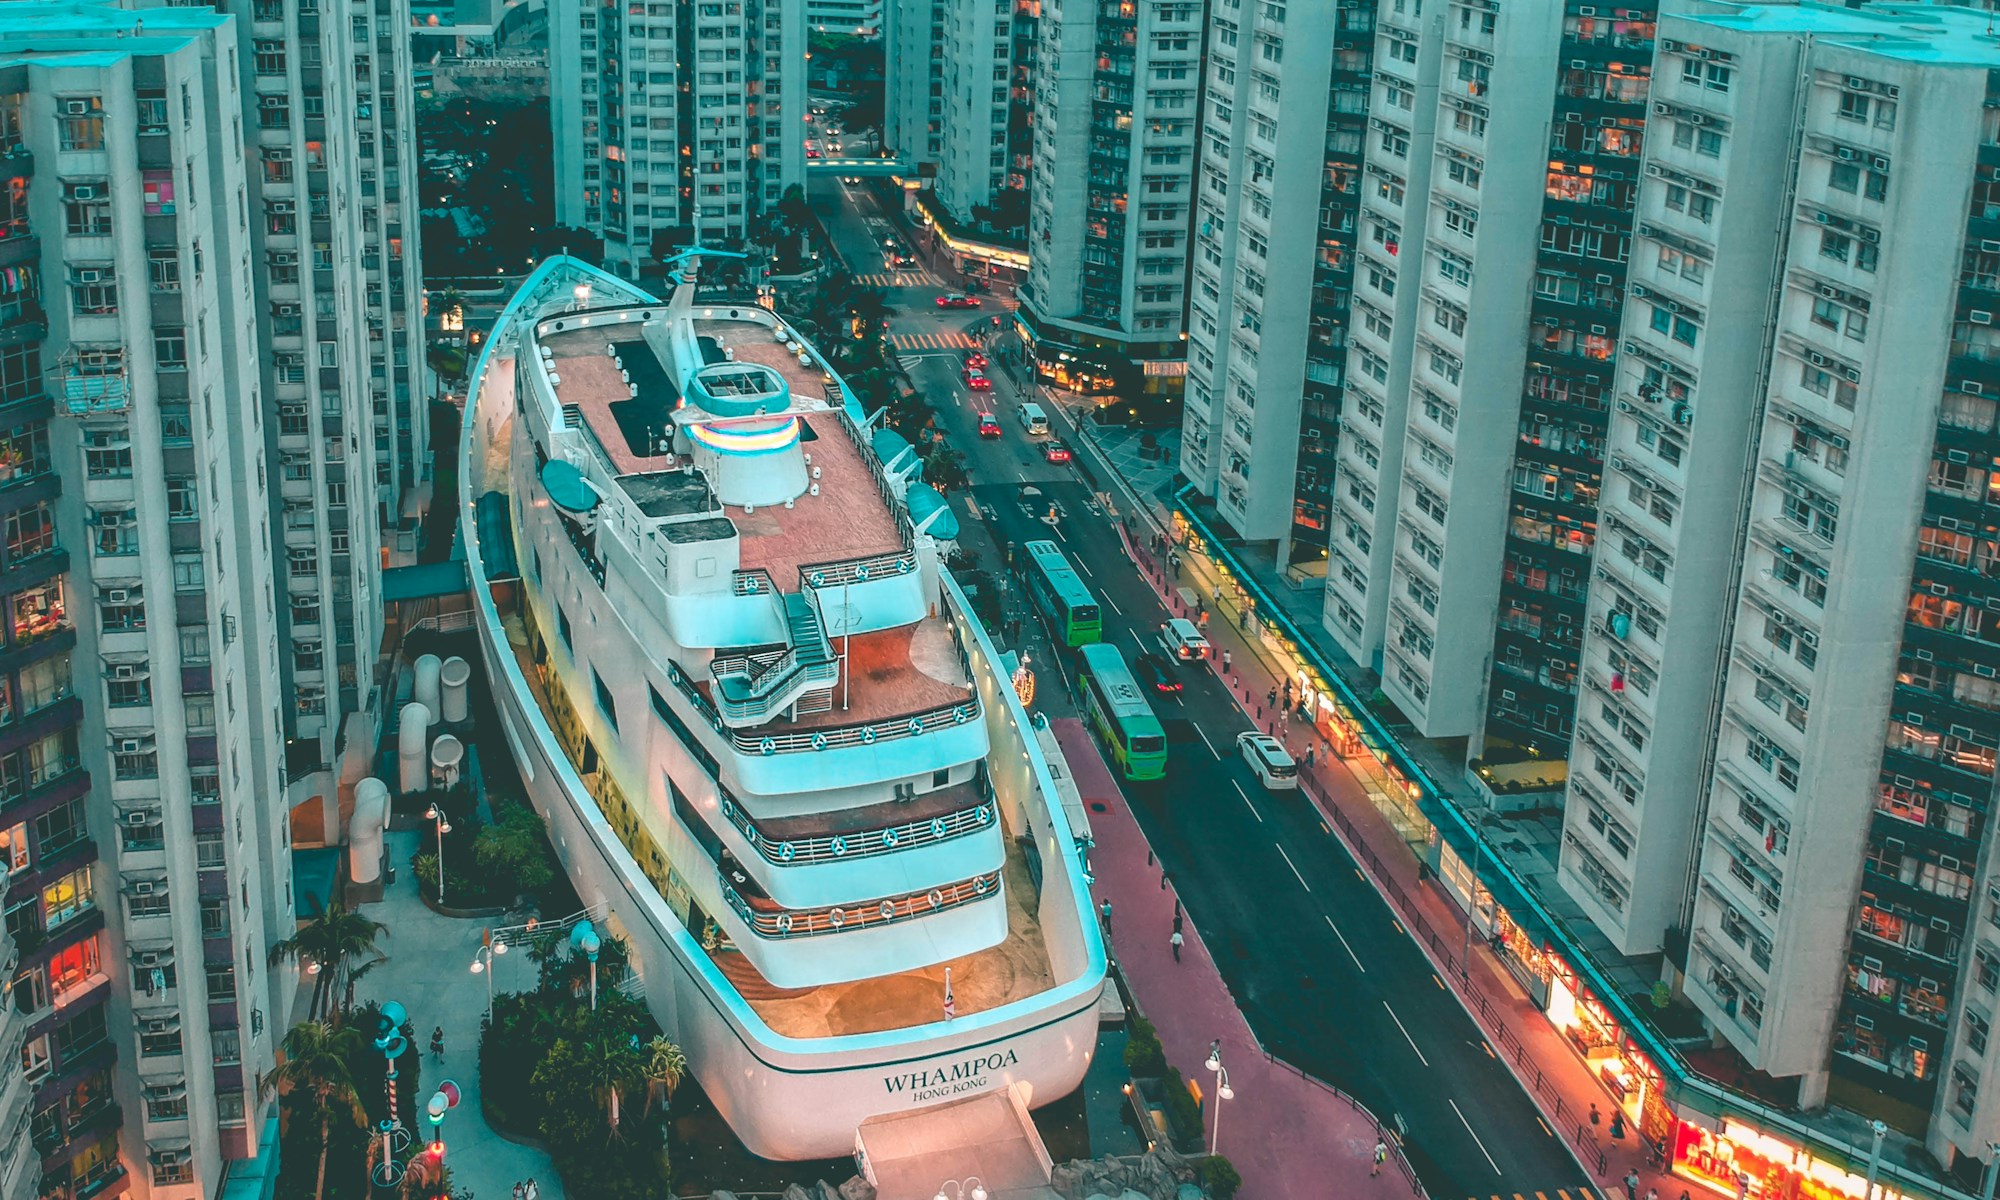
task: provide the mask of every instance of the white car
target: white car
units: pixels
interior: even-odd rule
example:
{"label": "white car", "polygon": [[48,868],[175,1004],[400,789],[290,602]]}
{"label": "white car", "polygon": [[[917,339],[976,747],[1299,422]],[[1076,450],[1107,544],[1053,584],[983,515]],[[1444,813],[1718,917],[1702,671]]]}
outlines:
{"label": "white car", "polygon": [[1171,658],[1183,662],[1201,661],[1210,654],[1210,646],[1195,623],[1184,618],[1172,618],[1160,625],[1158,639],[1162,651]]}
{"label": "white car", "polygon": [[1298,766],[1282,743],[1272,736],[1252,731],[1247,731],[1238,735],[1237,743],[1242,756],[1267,790],[1289,790],[1299,788]]}

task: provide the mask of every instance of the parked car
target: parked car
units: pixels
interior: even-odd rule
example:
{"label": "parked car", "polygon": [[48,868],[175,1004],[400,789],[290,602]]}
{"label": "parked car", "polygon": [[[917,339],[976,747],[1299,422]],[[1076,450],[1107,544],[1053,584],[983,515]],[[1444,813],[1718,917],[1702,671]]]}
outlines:
{"label": "parked car", "polygon": [[996,418],[992,413],[982,412],[978,418],[978,435],[982,438],[999,438],[1003,436],[1003,428]]}
{"label": "parked car", "polygon": [[962,371],[962,380],[971,391],[990,391],[992,387],[992,382],[983,372],[976,368],[968,367]]}
{"label": "parked car", "polygon": [[1150,653],[1141,653],[1132,662],[1133,674],[1144,685],[1159,693],[1175,693],[1181,691],[1183,687],[1181,680],[1169,670],[1168,664],[1157,655]]}
{"label": "parked car", "polygon": [[1043,454],[1046,461],[1052,464],[1066,464],[1072,461],[1072,452],[1066,444],[1058,440],[1052,440],[1043,444]]}
{"label": "parked car", "polygon": [[960,293],[949,293],[936,298],[936,306],[942,309],[953,309],[976,308],[980,307],[980,302],[977,298]]}

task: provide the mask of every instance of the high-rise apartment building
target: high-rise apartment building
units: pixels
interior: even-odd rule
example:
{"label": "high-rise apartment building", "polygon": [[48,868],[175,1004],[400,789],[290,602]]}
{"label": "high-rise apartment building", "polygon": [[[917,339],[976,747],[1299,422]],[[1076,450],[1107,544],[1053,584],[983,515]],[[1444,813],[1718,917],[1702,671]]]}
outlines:
{"label": "high-rise apartment building", "polygon": [[1024,212],[1033,149],[1031,115],[1037,30],[1036,5],[1018,0],[918,0],[897,7],[887,35],[889,90],[885,106],[889,148],[901,153],[915,176],[930,178],[933,198],[960,224],[991,224],[995,207],[1007,204],[1009,193]]}
{"label": "high-rise apartment building", "polygon": [[866,37],[878,36],[882,32],[885,0],[806,0],[805,15],[814,32]]}
{"label": "high-rise apartment building", "polygon": [[1610,467],[1581,665],[1586,686],[1565,819],[1562,882],[1611,936],[1638,951],[1687,933],[1686,993],[1751,1067],[1798,1084],[1801,1106],[1833,1097],[1886,1097],[1941,1160],[1984,1155],[2000,1135],[2000,1089],[1991,1026],[2000,997],[2000,877],[1988,815],[2000,745],[2000,659],[1989,613],[2000,604],[2000,334],[2000,58],[1983,12],[1918,5],[1876,5],[1857,11],[1772,4],[1662,19],[1606,460]]}
{"label": "high-rise apartment building", "polygon": [[1344,4],[1334,15],[1255,0],[1211,6],[1189,310],[1189,344],[1181,452],[1181,470],[1215,501],[1218,517],[1249,542],[1276,541],[1280,567],[1297,557],[1317,559],[1326,547],[1329,490],[1346,366],[1356,224],[1364,182],[1362,166],[1375,21],[1373,4]]}
{"label": "high-rise apartment building", "polygon": [[1206,4],[1201,0],[1043,0],[1038,23],[1033,96],[1033,161],[1029,213],[1030,266],[1018,313],[1042,378],[1080,390],[1097,390],[1113,360],[1126,360],[1142,372],[1150,390],[1156,382],[1177,385],[1185,358],[1182,315],[1200,122],[1201,60]]}
{"label": "high-rise apartment building", "polygon": [[[28,1033],[27,1017],[13,1002],[11,982],[0,985],[0,1200],[29,1200],[37,1195],[41,1174],[39,1157],[31,1133],[34,1090],[20,1064]],[[0,966],[6,966],[9,981],[19,954],[10,931],[0,926]]]}
{"label": "high-rise apartment building", "polygon": [[337,815],[328,763],[338,741],[371,746],[383,531],[425,474],[414,232],[400,226],[412,139],[406,73],[396,65],[408,11],[394,2],[322,14],[312,0],[254,0],[235,9],[23,2],[0,7],[0,176],[7,205],[0,231],[0,501],[8,531],[0,568],[0,837],[12,875],[5,921],[21,955],[13,999],[27,1017],[22,1063],[34,1092],[33,1145],[43,1155],[43,1197],[215,1194],[229,1160],[269,1152],[260,1079],[290,1018],[296,974],[265,970],[266,947],[292,930],[291,840],[319,840]]}
{"label": "high-rise apartment building", "polygon": [[1570,729],[1583,597],[1595,527],[1600,460],[1651,54],[1652,9],[1456,2],[1420,16],[1414,0],[1384,0],[1379,10],[1375,97],[1354,304],[1361,309],[1348,374],[1354,389],[1336,480],[1326,607],[1328,628],[1352,657],[1379,665],[1383,689],[1425,735],[1523,742],[1537,753],[1561,753]]}
{"label": "high-rise apartment building", "polygon": [[789,186],[805,184],[806,25],[804,0],[653,0],[649,3],[608,6],[576,0],[556,0],[550,6],[549,29],[557,220],[603,236],[606,268],[635,279],[661,238],[668,247],[698,241],[711,247],[751,239]]}

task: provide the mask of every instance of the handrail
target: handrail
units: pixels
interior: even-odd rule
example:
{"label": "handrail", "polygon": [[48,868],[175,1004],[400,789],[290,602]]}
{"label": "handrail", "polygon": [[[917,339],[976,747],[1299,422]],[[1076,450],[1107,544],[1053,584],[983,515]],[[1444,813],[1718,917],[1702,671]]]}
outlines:
{"label": "handrail", "polygon": [[907,549],[862,558],[803,564],[799,568],[802,587],[823,588],[902,576],[917,570],[914,551]]}
{"label": "handrail", "polygon": [[767,911],[754,908],[728,883],[722,885],[723,898],[758,937],[775,940],[831,934],[941,912],[1002,894],[998,870],[942,887],[850,905],[804,910]]}
{"label": "handrail", "polygon": [[810,732],[767,734],[756,731],[731,731],[732,742],[738,751],[766,755],[870,744],[924,734],[953,725],[966,724],[980,715],[981,704],[976,694],[961,703],[941,706],[920,713],[842,727],[817,729]]}
{"label": "handrail", "polygon": [[773,595],[778,591],[775,581],[768,571],[762,567],[736,570],[732,575],[732,593],[738,596]]}
{"label": "handrail", "polygon": [[771,838],[731,797],[723,797],[720,810],[767,862],[779,865],[869,857],[927,843],[941,842],[992,827],[996,816],[991,799],[926,821],[914,821],[841,835],[826,835],[786,840]]}

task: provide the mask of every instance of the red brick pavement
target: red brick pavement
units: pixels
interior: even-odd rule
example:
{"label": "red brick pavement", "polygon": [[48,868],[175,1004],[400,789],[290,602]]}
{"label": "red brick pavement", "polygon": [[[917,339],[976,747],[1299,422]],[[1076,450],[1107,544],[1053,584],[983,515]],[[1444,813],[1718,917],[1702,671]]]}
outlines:
{"label": "red brick pavement", "polygon": [[1112,901],[1109,947],[1141,1014],[1157,1028],[1169,1062],[1203,1089],[1204,1130],[1215,1131],[1215,1077],[1203,1068],[1211,1041],[1218,1039],[1235,1098],[1222,1102],[1218,1147],[1242,1175],[1244,1200],[1405,1200],[1422,1195],[1397,1149],[1377,1177],[1366,1171],[1381,1129],[1371,1114],[1342,1092],[1266,1055],[1239,1012],[1192,919],[1184,923],[1181,961],[1175,962],[1170,943],[1176,899],[1159,885],[1160,869],[1088,730],[1076,719],[1051,722],[1091,814],[1095,902]]}

